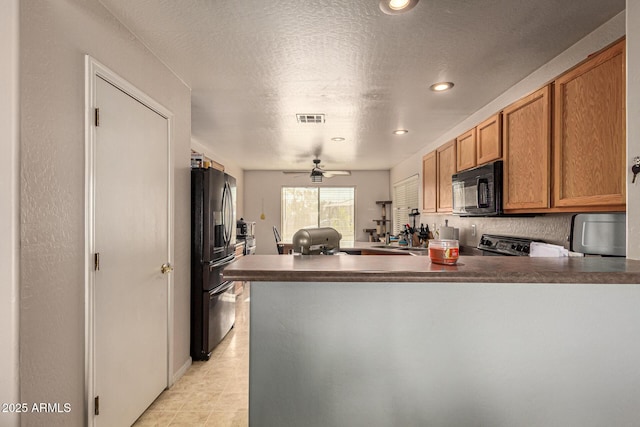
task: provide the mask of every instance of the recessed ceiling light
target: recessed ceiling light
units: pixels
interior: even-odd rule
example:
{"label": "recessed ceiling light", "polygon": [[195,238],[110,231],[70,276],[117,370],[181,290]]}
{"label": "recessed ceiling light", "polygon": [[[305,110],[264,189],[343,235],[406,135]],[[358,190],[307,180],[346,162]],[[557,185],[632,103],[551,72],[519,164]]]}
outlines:
{"label": "recessed ceiling light", "polygon": [[343,137],[334,137],[330,139],[333,141],[340,142],[345,141],[345,138]]}
{"label": "recessed ceiling light", "polygon": [[392,15],[404,13],[412,9],[417,4],[418,0],[381,0],[379,4],[380,9],[385,13]]}
{"label": "recessed ceiling light", "polygon": [[432,91],[440,92],[445,91],[451,89],[454,85],[454,83],[450,82],[439,82],[429,86]]}
{"label": "recessed ceiling light", "polygon": [[388,3],[390,8],[396,10],[400,10],[405,8],[409,4],[409,0],[390,0]]}
{"label": "recessed ceiling light", "polygon": [[393,131],[393,134],[398,135],[402,135],[408,133],[408,130],[404,129],[400,129]]}

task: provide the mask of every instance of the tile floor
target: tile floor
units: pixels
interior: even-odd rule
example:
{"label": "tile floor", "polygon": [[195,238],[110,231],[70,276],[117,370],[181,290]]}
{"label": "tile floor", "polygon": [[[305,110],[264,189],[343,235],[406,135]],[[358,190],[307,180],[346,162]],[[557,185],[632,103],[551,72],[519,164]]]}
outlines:
{"label": "tile floor", "polygon": [[165,390],[137,421],[134,426],[138,427],[155,426],[187,426],[246,427],[248,423],[249,316],[249,305],[250,285],[246,284],[243,292],[237,295],[236,318],[235,326],[213,352],[210,360],[203,362],[196,361],[180,379],[169,390]]}

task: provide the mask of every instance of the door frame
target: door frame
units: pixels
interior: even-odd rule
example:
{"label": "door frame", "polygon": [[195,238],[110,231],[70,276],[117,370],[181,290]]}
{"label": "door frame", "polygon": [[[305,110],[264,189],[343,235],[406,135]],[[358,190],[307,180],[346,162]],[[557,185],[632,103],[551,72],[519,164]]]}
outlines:
{"label": "door frame", "polygon": [[[167,180],[167,235],[168,239],[167,252],[167,262],[173,266],[174,254],[174,226],[173,222],[174,192],[173,188],[174,176],[174,158],[172,154],[174,121],[174,116],[171,111],[101,63],[89,55],[85,55],[85,247],[84,251],[85,259],[84,265],[85,301],[85,399],[84,406],[86,425],[94,426],[95,367],[95,325],[94,321],[95,311],[95,272],[93,268],[93,256],[95,249],[95,155],[96,134],[94,111],[96,100],[96,84],[98,77],[106,81],[166,119],[168,140],[167,147]],[[167,274],[167,323],[166,327],[167,337],[167,369],[166,374],[167,388],[173,384],[173,351],[174,335],[173,331],[174,307],[174,283],[173,274]]]}

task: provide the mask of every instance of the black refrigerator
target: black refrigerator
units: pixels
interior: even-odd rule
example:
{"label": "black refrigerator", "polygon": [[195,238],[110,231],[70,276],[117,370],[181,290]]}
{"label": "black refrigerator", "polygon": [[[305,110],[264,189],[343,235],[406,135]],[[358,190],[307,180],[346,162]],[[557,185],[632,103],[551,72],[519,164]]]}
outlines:
{"label": "black refrigerator", "polygon": [[234,282],[225,282],[222,277],[222,269],[235,260],[236,223],[235,219],[236,179],[218,169],[191,169],[191,348],[192,360],[208,360],[214,348],[232,328],[235,321],[235,303]]}

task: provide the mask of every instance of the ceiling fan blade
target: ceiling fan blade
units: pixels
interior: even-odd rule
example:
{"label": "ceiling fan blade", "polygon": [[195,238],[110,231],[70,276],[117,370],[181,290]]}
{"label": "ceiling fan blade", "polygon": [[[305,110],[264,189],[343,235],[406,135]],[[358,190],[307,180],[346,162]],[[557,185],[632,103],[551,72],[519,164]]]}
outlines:
{"label": "ceiling fan blade", "polygon": [[324,170],[320,164],[321,160],[317,158],[313,160],[314,165],[310,171],[300,170],[283,170],[282,173],[285,174],[292,174],[300,176],[305,175],[309,175],[313,182],[321,182],[322,177],[330,178],[336,176],[350,176],[352,171],[342,170]]}
{"label": "ceiling fan blade", "polygon": [[283,174],[291,176],[294,178],[298,178],[304,176],[308,176],[309,174],[309,172],[305,170],[286,170],[281,172],[283,173]]}
{"label": "ceiling fan blade", "polygon": [[328,178],[336,176],[349,176],[351,175],[351,171],[341,170],[325,170],[327,171],[323,171],[324,176]]}

